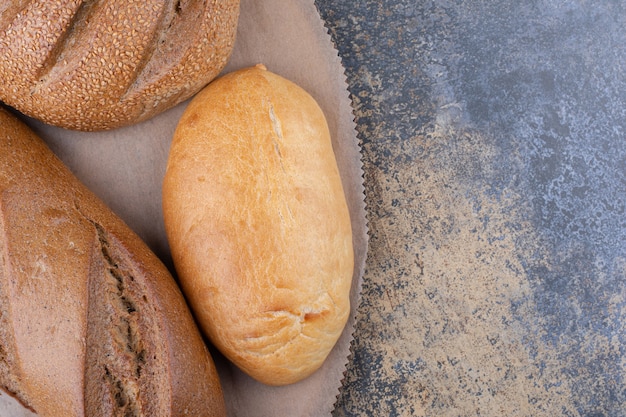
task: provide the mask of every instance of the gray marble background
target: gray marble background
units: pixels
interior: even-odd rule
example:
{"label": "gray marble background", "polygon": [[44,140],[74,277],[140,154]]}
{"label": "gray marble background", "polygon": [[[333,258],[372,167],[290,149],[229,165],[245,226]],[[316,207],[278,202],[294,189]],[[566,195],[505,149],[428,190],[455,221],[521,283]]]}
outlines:
{"label": "gray marble background", "polygon": [[359,136],[362,143],[370,233],[370,249],[351,360],[334,416],[626,416],[626,124],[626,3],[620,1],[546,0],[520,2],[507,0],[359,1],[319,0],[315,1],[344,62]]}

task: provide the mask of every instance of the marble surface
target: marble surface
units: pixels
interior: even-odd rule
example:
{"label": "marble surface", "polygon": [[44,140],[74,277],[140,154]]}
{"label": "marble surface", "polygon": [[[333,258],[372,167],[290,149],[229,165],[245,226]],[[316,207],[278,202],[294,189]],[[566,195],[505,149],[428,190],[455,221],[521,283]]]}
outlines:
{"label": "marble surface", "polygon": [[352,356],[333,416],[626,416],[626,4],[618,1],[545,1],[520,2],[507,0],[363,1],[316,0],[317,5],[342,58],[346,70],[364,162],[370,235],[370,246]]}

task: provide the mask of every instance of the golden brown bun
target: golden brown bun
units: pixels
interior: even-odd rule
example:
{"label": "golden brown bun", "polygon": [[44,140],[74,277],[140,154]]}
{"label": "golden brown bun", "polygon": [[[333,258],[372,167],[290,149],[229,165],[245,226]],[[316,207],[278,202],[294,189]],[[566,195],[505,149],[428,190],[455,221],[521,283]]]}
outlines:
{"label": "golden brown bun", "polygon": [[6,111],[0,109],[0,390],[13,396],[39,416],[53,417],[82,416],[225,416],[223,395],[213,362],[180,291],[168,271],[140,239],[99,200],[76,179],[33,132]]}
{"label": "golden brown bun", "polygon": [[171,148],[163,188],[163,204],[166,227],[175,265],[185,293],[203,329],[225,356],[255,379],[270,385],[283,385],[303,379],[320,367],[342,332],[349,314],[349,294],[353,269],[353,250],[349,214],[325,118],[315,100],[301,88],[259,66],[231,73],[213,82],[193,99],[179,122]]}
{"label": "golden brown bun", "polygon": [[239,11],[239,0],[143,0],[139,1],[117,0],[2,0],[0,9],[0,100],[26,114],[50,124],[77,130],[98,130],[115,128],[145,120],[189,98],[216,76],[222,70],[230,56],[234,42]]}

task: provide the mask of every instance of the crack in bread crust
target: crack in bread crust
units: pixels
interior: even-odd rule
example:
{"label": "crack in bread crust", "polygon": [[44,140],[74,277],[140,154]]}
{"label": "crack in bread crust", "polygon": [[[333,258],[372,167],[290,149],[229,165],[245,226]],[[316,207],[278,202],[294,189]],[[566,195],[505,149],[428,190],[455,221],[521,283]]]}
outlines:
{"label": "crack in bread crust", "polygon": [[[164,357],[158,338],[160,333],[157,323],[151,320],[152,314],[146,311],[150,308],[142,284],[134,275],[131,262],[119,253],[102,226],[90,220],[96,231],[96,246],[94,250],[92,266],[93,270],[90,274],[87,346],[86,386],[85,401],[87,411],[91,412],[105,408],[105,416],[134,417],[165,415],[169,407],[168,396],[161,391],[168,386],[165,374],[159,372],[156,366]],[[104,397],[107,404],[101,404]],[[149,398],[159,398],[155,401]]]}

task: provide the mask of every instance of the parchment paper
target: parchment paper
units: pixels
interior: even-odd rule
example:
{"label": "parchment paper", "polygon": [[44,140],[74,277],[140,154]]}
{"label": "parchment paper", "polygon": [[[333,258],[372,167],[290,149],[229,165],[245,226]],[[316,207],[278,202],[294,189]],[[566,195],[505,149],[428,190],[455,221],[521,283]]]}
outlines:
{"label": "parchment paper", "polygon": [[[321,369],[306,380],[284,387],[269,387],[256,382],[236,369],[215,351],[214,356],[220,375],[230,416],[278,417],[315,416],[330,415],[338,394],[347,361],[367,248],[367,234],[360,154],[343,68],[312,0],[242,0],[238,36],[231,60],[224,72],[263,62],[269,69],[299,84],[315,97],[327,117],[352,217],[355,252],[355,269],[351,296],[352,312],[349,322],[340,340]],[[152,249],[173,272],[162,218],[161,201],[161,186],[170,143],[177,121],[188,103],[184,103],[140,125],[105,132],[85,133],[54,128],[31,119],[25,120],[85,184],[108,204]]]}

